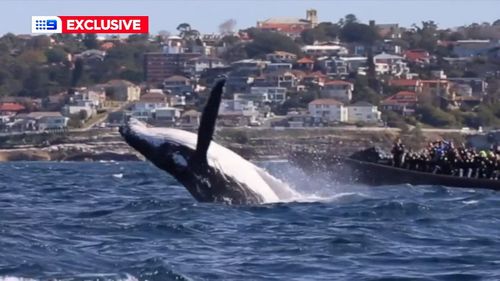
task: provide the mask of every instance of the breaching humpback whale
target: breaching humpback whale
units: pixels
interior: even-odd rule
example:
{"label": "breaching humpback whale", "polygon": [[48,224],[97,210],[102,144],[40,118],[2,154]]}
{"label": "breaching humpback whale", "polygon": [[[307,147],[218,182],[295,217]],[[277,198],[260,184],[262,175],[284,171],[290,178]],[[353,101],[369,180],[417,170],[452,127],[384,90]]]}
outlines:
{"label": "breaching humpback whale", "polygon": [[221,78],[213,87],[201,117],[198,134],[178,129],[149,127],[144,123],[133,118],[120,128],[120,133],[127,143],[142,154],[157,167],[169,173],[189,191],[195,199],[201,202],[223,202],[233,204],[244,204],[267,203],[292,200],[296,194],[289,186],[243,158],[234,152],[212,141],[217,117],[225,80]]}

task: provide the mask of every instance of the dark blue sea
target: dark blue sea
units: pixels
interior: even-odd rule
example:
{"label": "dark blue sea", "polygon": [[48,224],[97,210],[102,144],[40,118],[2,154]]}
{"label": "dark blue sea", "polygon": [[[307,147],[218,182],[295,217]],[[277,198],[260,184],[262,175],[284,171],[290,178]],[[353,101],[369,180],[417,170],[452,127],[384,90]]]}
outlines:
{"label": "dark blue sea", "polygon": [[311,177],[283,163],[258,163],[271,170],[274,175],[288,180],[304,197],[300,202],[245,206],[197,203],[186,190],[166,174],[147,163],[42,163],[20,162],[0,164],[0,280],[285,280],[500,280],[500,193],[486,190],[453,189],[436,186],[416,187],[407,185],[376,187],[338,185],[320,176]]}

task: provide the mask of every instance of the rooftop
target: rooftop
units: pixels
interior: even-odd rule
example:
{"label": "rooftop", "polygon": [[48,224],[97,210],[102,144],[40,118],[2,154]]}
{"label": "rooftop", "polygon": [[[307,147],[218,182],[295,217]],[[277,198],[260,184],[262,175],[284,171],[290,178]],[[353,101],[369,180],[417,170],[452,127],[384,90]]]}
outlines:
{"label": "rooftop", "polygon": [[0,103],[0,111],[1,111],[17,112],[25,110],[25,108],[23,105],[16,103],[12,103],[9,102],[5,103]]}

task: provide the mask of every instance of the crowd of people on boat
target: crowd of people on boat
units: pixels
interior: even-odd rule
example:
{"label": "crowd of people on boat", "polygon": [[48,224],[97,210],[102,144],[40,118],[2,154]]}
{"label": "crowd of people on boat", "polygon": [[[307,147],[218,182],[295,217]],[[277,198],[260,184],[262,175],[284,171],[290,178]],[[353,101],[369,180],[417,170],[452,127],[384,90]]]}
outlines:
{"label": "crowd of people on boat", "polygon": [[494,145],[488,150],[477,150],[474,148],[468,148],[463,145],[455,146],[452,141],[439,140],[429,143],[423,150],[417,151],[409,149],[398,138],[395,142],[391,151],[393,158],[393,166],[418,171],[439,174],[451,175],[461,177],[489,179],[500,179],[500,145]]}

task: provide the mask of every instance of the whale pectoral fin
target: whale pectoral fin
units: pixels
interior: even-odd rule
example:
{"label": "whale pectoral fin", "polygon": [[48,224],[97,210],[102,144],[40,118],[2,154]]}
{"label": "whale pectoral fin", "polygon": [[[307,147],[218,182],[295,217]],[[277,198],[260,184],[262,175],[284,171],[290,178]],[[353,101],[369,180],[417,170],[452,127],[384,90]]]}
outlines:
{"label": "whale pectoral fin", "polygon": [[211,92],[207,102],[203,111],[198,132],[197,144],[196,149],[196,153],[194,158],[198,161],[202,161],[206,162],[207,158],[207,152],[214,133],[216,121],[222,96],[223,88],[225,83],[225,79],[221,79],[216,83]]}

